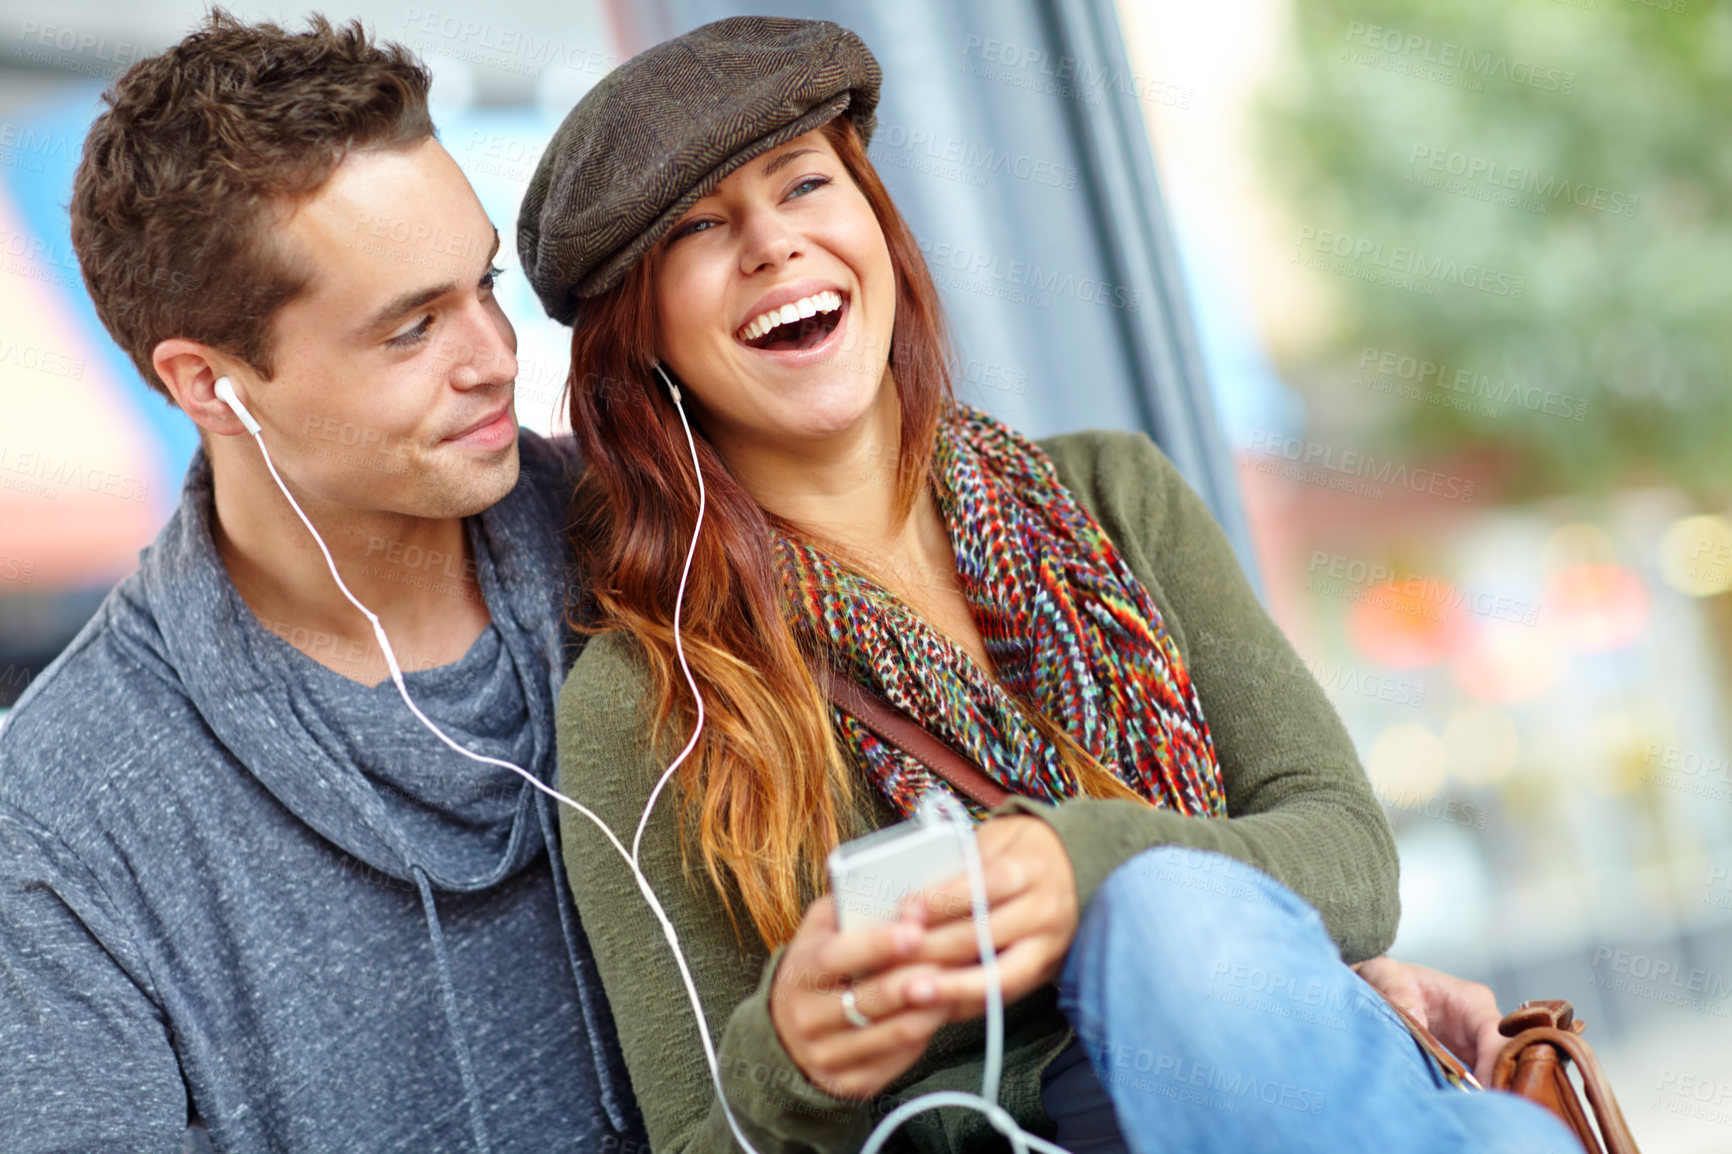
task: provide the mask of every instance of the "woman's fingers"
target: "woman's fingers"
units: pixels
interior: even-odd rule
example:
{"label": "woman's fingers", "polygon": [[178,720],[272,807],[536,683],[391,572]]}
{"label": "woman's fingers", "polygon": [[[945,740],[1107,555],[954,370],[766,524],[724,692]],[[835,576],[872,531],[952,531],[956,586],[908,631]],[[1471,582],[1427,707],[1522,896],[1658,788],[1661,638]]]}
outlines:
{"label": "woman's fingers", "polygon": [[[937,967],[908,965],[925,932],[918,924],[899,923],[846,933],[837,931],[834,906],[827,898],[814,902],[778,964],[771,988],[771,1021],[784,1047],[808,1080],[839,1097],[858,1097],[878,1092],[920,1057],[935,1030],[951,1018],[946,1006],[910,1007],[900,994],[910,980],[935,973]],[[846,1012],[845,994],[868,1023],[862,1026]]]}
{"label": "woman's fingers", "polygon": [[1508,1039],[1501,1034],[1496,1023],[1479,1026],[1472,1057],[1475,1075],[1482,1085],[1488,1087],[1492,1086],[1492,1076],[1496,1066],[1497,1059]]}
{"label": "woman's fingers", "polygon": [[[928,926],[936,926],[959,920],[967,921],[972,917],[973,901],[969,876],[964,872],[908,897],[903,906],[904,916]],[[1028,879],[1020,862],[1006,861],[987,867],[983,864],[983,878],[988,908],[1015,896],[1027,889]]]}
{"label": "woman's fingers", "polygon": [[1383,955],[1357,963],[1350,968],[1388,1000],[1410,1014],[1424,1026],[1434,1029],[1427,997],[1415,978],[1416,968]]}
{"label": "woman's fingers", "polygon": [[[1002,951],[1028,935],[1057,928],[1053,912],[1035,895],[1021,894],[993,907],[987,921],[994,950]],[[964,966],[980,961],[976,925],[970,918],[927,929],[924,936],[910,957],[911,961],[946,966]]]}
{"label": "woman's fingers", "polygon": [[[861,1014],[875,1022],[887,1019],[905,1010],[926,1007],[917,1005],[909,999],[908,992],[921,978],[928,978],[942,971],[940,966],[923,963],[899,965],[853,983],[855,1005]],[[838,1009],[841,1020],[846,1021],[846,1013]],[[838,1008],[842,1004],[838,996]]]}
{"label": "woman's fingers", "polygon": [[840,929],[834,901],[831,896],[825,895],[815,900],[809,905],[800,925],[797,929],[796,935],[834,933]]}
{"label": "woman's fingers", "polygon": [[[946,1007],[948,1021],[958,1021],[977,1017],[986,1012],[988,985],[985,966],[974,965],[940,969],[930,974],[915,975],[906,983],[902,997],[914,1007]],[[1021,998],[1052,979],[1062,966],[1067,945],[1050,936],[1042,935],[1024,938],[997,954],[998,974],[1002,1000],[1006,1005]]]}
{"label": "woman's fingers", "polygon": [[[879,1091],[920,1057],[939,1025],[981,1014],[987,997],[984,970],[980,967],[968,877],[960,875],[932,888],[894,924],[848,933],[839,932],[832,900],[815,901],[780,961],[772,986],[771,1019],[785,1047],[809,1079],[840,1097]],[[1057,834],[1036,817],[995,818],[979,827],[978,839],[993,942],[1005,1001],[1019,999],[1058,972],[1077,924],[1074,874]]]}
{"label": "woman's fingers", "polygon": [[839,1099],[868,1099],[888,1086],[925,1053],[925,1044],[920,1047],[893,1052],[862,1066],[851,1066],[831,1074],[822,1074],[811,1079],[813,1085]]}
{"label": "woman's fingers", "polygon": [[778,966],[772,989],[772,1016],[779,1030],[785,1031],[784,1043],[797,1058],[825,1034],[855,1028],[843,1010],[842,993],[851,989],[858,1008],[869,1016],[885,1016],[905,1007],[892,990],[883,987],[879,976],[906,963],[919,946],[925,931],[917,924],[894,923],[851,932],[838,932],[832,903],[825,897],[814,902]]}
{"label": "woman's fingers", "polygon": [[812,963],[830,976],[833,983],[852,981],[868,977],[909,959],[918,949],[924,936],[923,928],[903,921],[866,929],[835,934],[820,942],[813,952]]}
{"label": "woman's fingers", "polygon": [[[935,967],[904,965],[852,984],[845,983],[826,996],[801,995],[800,1016],[809,1019],[809,1027],[802,1032],[799,1062],[811,1082],[838,1097],[853,1097],[877,1092],[921,1056],[937,1028],[951,1019],[947,1008],[940,1005],[911,1008],[897,995],[905,979],[936,973]],[[856,1009],[870,1024],[861,1026],[847,1018],[842,995],[851,991]]]}
{"label": "woman's fingers", "polygon": [[[1074,871],[1061,840],[1047,823],[1030,815],[993,818],[979,826],[976,835],[987,904],[990,910],[1030,893],[1040,893],[1051,906],[1055,917],[1074,923],[1077,915]],[[911,899],[903,910],[904,918],[934,928],[973,920],[971,880],[964,873],[936,885]]]}
{"label": "woman's fingers", "polygon": [[847,1026],[816,1039],[811,1048],[812,1060],[825,1077],[833,1078],[845,1071],[860,1072],[882,1060],[903,1061],[903,1068],[923,1051],[933,1033],[951,1018],[945,1006],[933,1006],[892,1014],[865,1027]]}
{"label": "woman's fingers", "polygon": [[795,975],[803,984],[829,990],[849,981],[878,972],[905,959],[917,949],[924,933],[922,926],[909,922],[899,922],[845,933],[838,929],[833,901],[827,896],[813,902],[783,961],[784,966],[791,962],[803,973]]}

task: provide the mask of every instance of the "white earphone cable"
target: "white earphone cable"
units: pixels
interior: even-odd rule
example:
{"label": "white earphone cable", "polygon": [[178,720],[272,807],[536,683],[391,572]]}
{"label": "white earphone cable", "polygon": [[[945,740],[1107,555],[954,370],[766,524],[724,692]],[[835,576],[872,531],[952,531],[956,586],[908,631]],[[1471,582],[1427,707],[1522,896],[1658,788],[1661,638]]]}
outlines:
{"label": "white earphone cable", "polygon": [[687,744],[661,776],[650,795],[634,836],[631,857],[634,868],[638,865],[641,842],[651,813],[664,787],[694,749],[701,735],[704,723],[704,700],[686,660],[681,629],[684,598],[690,571],[707,508],[707,493],[693,435],[683,406],[681,392],[673,383],[658,361],[653,366],[666,384],[681,420],[690,451],[700,500],[691,540],[682,570],[674,611],[674,639],[679,663],[695,702],[696,717],[693,732]]}
{"label": "white earphone cable", "polygon": [[[413,715],[446,746],[468,759],[513,771],[542,793],[582,814],[601,831],[625,862],[671,948],[692,1008],[714,1087],[733,1136],[749,1154],[760,1154],[743,1132],[727,1098],[714,1045],[696,986],[673,926],[640,867],[641,842],[655,804],[668,781],[695,748],[704,726],[704,700],[685,658],[680,623],[687,584],[707,506],[707,496],[693,436],[679,391],[658,362],[654,367],[666,383],[685,430],[701,500],[676,597],[674,624],[676,654],[695,702],[696,716],[692,737],[659,779],[641,815],[629,852],[605,821],[586,807],[549,786],[524,769],[508,761],[474,753],[452,739],[418,708],[408,693],[394,650],[379,617],[351,593],[322,537],[281,478],[262,439],[260,427],[232,391],[232,384],[217,391],[242,419],[260,450],[273,480],[314,539],[340,592],[369,620],[397,691]],[[970,885],[972,914],[988,987],[987,1047],[982,1096],[948,1090],[926,1094],[902,1104],[878,1122],[860,1154],[875,1154],[902,1121],[926,1110],[948,1105],[979,1109],[1020,1154],[1031,1147],[1045,1154],[1070,1154],[1063,1148],[1025,1132],[996,1101],[1002,1065],[1002,997],[996,955],[991,938],[984,878],[978,850],[966,817],[952,801],[940,810],[961,841]]]}

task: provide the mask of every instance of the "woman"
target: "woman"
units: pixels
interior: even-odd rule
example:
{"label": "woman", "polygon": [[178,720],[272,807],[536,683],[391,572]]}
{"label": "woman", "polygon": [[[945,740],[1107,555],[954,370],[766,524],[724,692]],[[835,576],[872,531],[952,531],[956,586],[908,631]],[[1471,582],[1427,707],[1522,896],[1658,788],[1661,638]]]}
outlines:
{"label": "woman", "polygon": [[[572,419],[590,468],[576,495],[574,535],[593,590],[592,639],[566,684],[561,709],[562,790],[594,810],[633,852],[681,938],[734,1116],[718,1101],[675,962],[622,857],[582,816],[567,822],[565,856],[656,1151],[728,1151],[735,1123],[758,1151],[854,1149],[889,1106],[931,1090],[980,1088],[985,984],[959,882],[889,927],[840,933],[822,871],[830,847],[908,815],[933,775],[828,703],[816,671],[825,666],[881,695],[1022,797],[978,826],[1007,1011],[1002,1104],[1020,1125],[1075,1149],[1486,1149],[1571,1149],[1572,1138],[1540,1109],[1503,1094],[1454,1102],[1382,1000],[1342,964],[1381,954],[1397,922],[1394,842],[1340,723],[1247,587],[1217,526],[1146,438],[1092,433],[1030,443],[984,414],[954,404],[938,298],[910,233],[865,159],[879,70],[859,39],[829,23],[742,17],[707,26],[626,62],[585,97],[558,132],[526,194],[518,243],[526,271],[551,315],[573,324]],[[906,1122],[891,1147],[953,1152],[1001,1145],[983,1114],[948,1108]],[[1229,666],[1217,656],[1245,646],[1282,660]],[[656,785],[692,735],[667,795]]]}

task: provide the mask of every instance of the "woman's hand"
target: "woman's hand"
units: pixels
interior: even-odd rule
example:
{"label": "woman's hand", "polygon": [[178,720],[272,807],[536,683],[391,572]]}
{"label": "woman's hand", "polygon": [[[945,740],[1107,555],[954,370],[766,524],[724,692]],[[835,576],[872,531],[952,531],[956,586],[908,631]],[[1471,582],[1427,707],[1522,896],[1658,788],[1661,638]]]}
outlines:
{"label": "woman's hand", "polygon": [[[926,934],[921,926],[907,921],[843,934],[838,929],[833,901],[827,896],[813,902],[779,962],[770,993],[771,1020],[781,1042],[807,1079],[824,1092],[840,1098],[866,1098],[878,1093],[922,1056],[934,1032],[949,1019],[943,1006],[911,1007],[895,993],[907,983],[936,972],[936,967],[913,961]],[[841,994],[851,988],[859,1012],[872,1021],[867,1027],[856,1026],[847,1019]]]}
{"label": "woman's hand", "polygon": [[1497,1030],[1502,1017],[1491,989],[1481,983],[1471,982],[1428,968],[1379,956],[1354,965],[1353,969],[1374,988],[1418,1019],[1441,1043],[1471,1068],[1481,1084],[1489,1086],[1497,1057],[1507,1039]]}
{"label": "woman's hand", "polygon": [[[1062,842],[1049,824],[1035,817],[1019,815],[988,819],[976,831],[990,913],[991,936],[997,955],[1003,1000],[1007,1005],[1059,976],[1079,923],[1075,873]],[[910,899],[903,909],[903,924],[926,927],[924,940],[911,955],[911,961],[941,967],[935,971],[888,974],[883,982],[895,985],[908,1005],[942,1007],[951,1022],[984,1015],[987,1003],[987,983],[979,955],[967,875],[961,875]]]}

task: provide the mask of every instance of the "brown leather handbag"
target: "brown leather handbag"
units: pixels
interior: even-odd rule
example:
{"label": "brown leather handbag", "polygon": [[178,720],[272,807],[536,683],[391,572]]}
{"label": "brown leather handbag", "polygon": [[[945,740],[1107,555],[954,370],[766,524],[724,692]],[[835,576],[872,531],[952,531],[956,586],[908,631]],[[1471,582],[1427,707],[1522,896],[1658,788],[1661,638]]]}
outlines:
{"label": "brown leather handbag", "polygon": [[[1640,1154],[1605,1074],[1588,1044],[1580,1036],[1585,1024],[1574,1018],[1572,1004],[1559,1000],[1528,1000],[1501,1021],[1498,1029],[1508,1040],[1496,1060],[1491,1088],[1514,1093],[1546,1107],[1576,1135],[1587,1154]],[[882,740],[911,757],[967,797],[990,810],[1002,804],[1013,794],[928,730],[862,686],[825,668],[817,674],[831,701]],[[1441,1065],[1452,1085],[1479,1085],[1469,1070],[1411,1014],[1389,1001],[1422,1048]],[[1599,1131],[1587,1116],[1566,1068],[1569,1061],[1576,1063]]]}
{"label": "brown leather handbag", "polygon": [[[1501,1020],[1498,1030],[1508,1039],[1496,1060],[1490,1088],[1516,1093],[1549,1109],[1574,1133],[1588,1154],[1640,1154],[1605,1074],[1590,1046],[1580,1036],[1586,1024],[1574,1018],[1573,1007],[1567,1000],[1530,1000]],[[1473,1082],[1471,1073],[1429,1031],[1401,1007],[1390,1002],[1424,1049],[1443,1066],[1451,1083]],[[1590,1122],[1567,1070],[1570,1060],[1576,1064],[1598,1128]]]}

